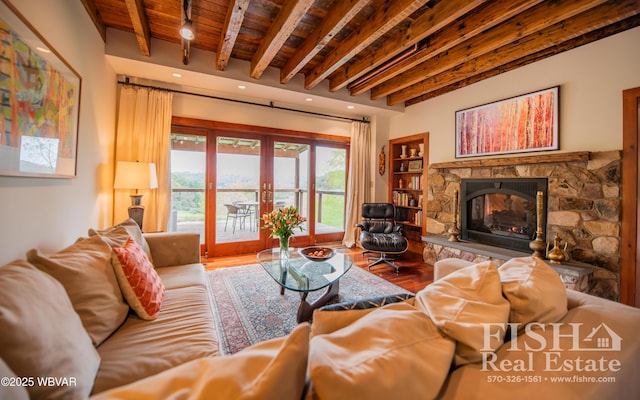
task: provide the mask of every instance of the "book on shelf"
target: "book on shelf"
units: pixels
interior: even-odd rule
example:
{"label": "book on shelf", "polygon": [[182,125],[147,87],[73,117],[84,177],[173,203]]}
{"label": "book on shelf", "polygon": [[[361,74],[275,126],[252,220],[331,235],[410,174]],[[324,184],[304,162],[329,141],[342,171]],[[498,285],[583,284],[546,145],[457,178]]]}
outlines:
{"label": "book on shelf", "polygon": [[407,207],[409,204],[409,200],[413,197],[409,194],[404,192],[398,191],[393,191],[392,196],[392,201],[396,206],[400,206]]}
{"label": "book on shelf", "polygon": [[414,214],[414,219],[413,223],[418,226],[421,226],[422,224],[422,210],[418,211]]}

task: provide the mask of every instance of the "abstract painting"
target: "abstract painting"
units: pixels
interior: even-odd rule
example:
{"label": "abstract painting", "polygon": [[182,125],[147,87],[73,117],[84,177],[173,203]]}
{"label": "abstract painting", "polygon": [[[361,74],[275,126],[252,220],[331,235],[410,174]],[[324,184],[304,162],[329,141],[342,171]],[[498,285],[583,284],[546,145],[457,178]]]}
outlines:
{"label": "abstract painting", "polygon": [[456,146],[456,158],[550,150],[559,150],[558,132],[559,104],[559,86],[459,111],[455,114]]}
{"label": "abstract painting", "polygon": [[35,30],[8,1],[2,0],[0,9],[0,175],[67,178],[76,176],[77,140],[81,78],[66,62]]}

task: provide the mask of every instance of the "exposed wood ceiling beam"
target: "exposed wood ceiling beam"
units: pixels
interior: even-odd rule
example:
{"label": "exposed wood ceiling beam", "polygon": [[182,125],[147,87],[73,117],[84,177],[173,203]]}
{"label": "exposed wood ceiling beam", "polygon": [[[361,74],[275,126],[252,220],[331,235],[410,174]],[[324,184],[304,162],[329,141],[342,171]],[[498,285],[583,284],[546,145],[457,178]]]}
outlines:
{"label": "exposed wood ceiling beam", "polygon": [[349,88],[352,95],[358,95],[429,59],[438,54],[443,53],[457,45],[491,28],[540,3],[543,0],[497,0],[475,10],[466,17],[464,23],[453,23],[429,37],[427,46],[416,54],[391,67],[380,74],[358,86]]}
{"label": "exposed wood ceiling beam", "polygon": [[[470,61],[475,58],[504,46],[519,38],[533,34],[561,21],[605,2],[605,0],[586,0],[577,2],[573,0],[560,0],[556,2],[545,2],[524,12],[500,25],[453,47],[448,52],[440,54],[423,62],[417,66],[394,77],[375,87],[371,91],[371,98],[378,99],[420,82],[428,78]],[[407,100],[423,93],[418,94],[404,98],[400,101]],[[393,101],[397,101],[401,96],[396,94]]]}
{"label": "exposed wood ceiling beam", "polygon": [[313,3],[313,0],[286,0],[262,41],[251,61],[251,71],[250,76],[255,79],[261,78],[260,77],[299,23]]}
{"label": "exposed wood ceiling beam", "polygon": [[323,48],[327,45],[332,38],[344,28],[346,24],[358,14],[371,0],[354,0],[350,1],[339,1],[336,6],[316,28],[284,66],[281,70],[280,75],[280,81],[282,84],[286,83],[291,79]]}
{"label": "exposed wood ceiling beam", "polygon": [[607,37],[640,26],[640,15],[635,15],[621,21],[587,33],[576,38],[551,47],[500,66],[453,83],[436,90],[431,91],[422,95],[406,101],[405,105],[410,106],[439,96],[509,71],[544,59],[563,52]]}
{"label": "exposed wood ceiling beam", "polygon": [[[231,57],[251,63],[246,78],[259,79],[269,66],[279,68],[280,82],[284,85],[304,74],[304,85],[309,90],[327,82],[329,91],[348,90],[352,96],[370,95],[373,100],[385,97],[388,104],[414,104],[540,59],[576,47],[586,33],[549,38],[552,29],[603,4],[611,6],[623,4],[640,12],[640,1],[625,0],[288,0],[197,0],[193,11],[198,31],[197,40],[185,41],[176,33],[181,5],[183,22],[194,0],[80,0],[104,40],[107,28],[134,33],[141,54],[149,55],[151,38],[182,45],[181,58],[185,64],[189,63],[191,47],[216,53],[210,69],[228,70]],[[621,29],[633,16],[617,22],[607,13],[585,20],[582,29],[592,37],[598,37],[594,30],[607,37],[613,29]]]}
{"label": "exposed wood ceiling beam", "polygon": [[106,27],[101,18],[99,14],[98,10],[93,1],[87,0],[81,0],[81,1],[90,17],[97,29],[103,41],[106,41]]}
{"label": "exposed wood ceiling beam", "polygon": [[[353,81],[378,67],[445,26],[485,2],[486,0],[457,0],[453,1],[442,1],[413,21],[408,26],[404,27],[383,43],[381,48],[361,54],[356,62],[347,64],[335,72],[330,78],[330,91],[336,91],[346,86]],[[352,95],[357,94],[352,91]]]}
{"label": "exposed wood ceiling beam", "polygon": [[127,7],[136,38],[142,55],[146,56],[150,56],[150,40],[151,36],[148,22],[144,12],[144,6],[142,0],[125,0],[126,7]]}
{"label": "exposed wood ceiling beam", "polygon": [[184,65],[188,65],[190,61],[190,53],[191,41],[186,39],[182,38],[182,61]]}
{"label": "exposed wood ceiling beam", "polygon": [[317,85],[329,75],[367,47],[400,23],[414,12],[425,4],[429,0],[394,0],[389,7],[376,13],[368,23],[364,24],[361,29],[350,36],[338,47],[328,54],[322,63],[307,75],[305,79],[305,89],[311,89]]}
{"label": "exposed wood ceiling beam", "polygon": [[549,27],[540,32],[534,33],[501,47],[498,51],[485,54],[470,62],[463,64],[458,68],[452,69],[426,79],[408,88],[396,92],[387,97],[387,104],[396,104],[436,90],[464,79],[469,76],[481,74],[527,56],[561,44],[592,31],[633,16],[639,13],[637,0],[624,0],[622,1],[613,1],[599,6]]}
{"label": "exposed wood ceiling beam", "polygon": [[225,69],[228,63],[241,26],[250,0],[231,0],[227,13],[223,29],[217,49],[216,54],[216,69],[222,71]]}

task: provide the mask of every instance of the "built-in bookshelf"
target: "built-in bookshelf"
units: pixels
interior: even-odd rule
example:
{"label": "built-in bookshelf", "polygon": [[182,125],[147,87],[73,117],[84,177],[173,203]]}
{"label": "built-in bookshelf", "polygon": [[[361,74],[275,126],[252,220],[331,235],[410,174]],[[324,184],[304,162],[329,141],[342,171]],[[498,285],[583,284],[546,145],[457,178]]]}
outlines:
{"label": "built-in bookshelf", "polygon": [[427,177],[426,172],[428,165],[428,132],[390,140],[389,145],[390,168],[389,175],[389,199],[396,205],[396,222],[405,225],[404,233],[412,241],[421,243],[422,236],[426,235],[426,225]]}

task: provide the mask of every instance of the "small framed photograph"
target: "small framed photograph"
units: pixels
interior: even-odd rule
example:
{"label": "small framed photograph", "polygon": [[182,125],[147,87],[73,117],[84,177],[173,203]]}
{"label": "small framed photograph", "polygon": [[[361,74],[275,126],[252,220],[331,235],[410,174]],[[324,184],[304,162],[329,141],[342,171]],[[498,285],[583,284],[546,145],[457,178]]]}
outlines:
{"label": "small framed photograph", "polygon": [[413,160],[408,162],[408,171],[421,171],[423,168],[423,160]]}

